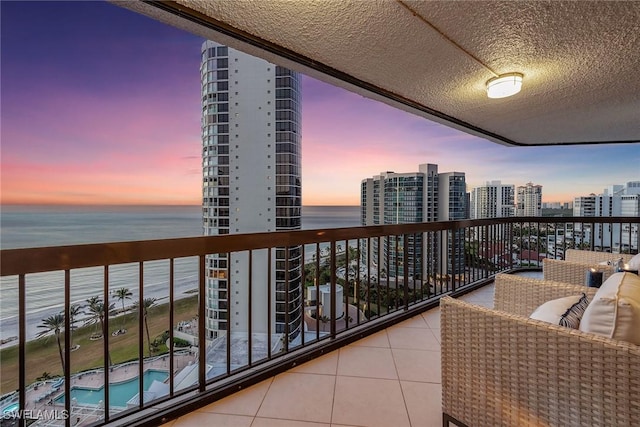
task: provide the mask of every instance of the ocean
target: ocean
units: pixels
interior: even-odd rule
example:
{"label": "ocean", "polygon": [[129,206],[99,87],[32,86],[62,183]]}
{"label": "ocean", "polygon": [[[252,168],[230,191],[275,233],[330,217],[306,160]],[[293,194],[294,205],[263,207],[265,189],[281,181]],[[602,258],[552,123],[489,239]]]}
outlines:
{"label": "ocean", "polygon": [[[0,248],[6,249],[173,238],[202,236],[201,208],[197,206],[3,206],[0,215]],[[35,338],[42,319],[61,311],[64,306],[64,294],[61,290],[64,283],[64,276],[62,272],[27,275],[27,339]],[[360,226],[360,208],[356,206],[303,206],[302,211],[302,229],[321,229]],[[0,278],[0,341],[17,335],[17,299],[18,291],[17,276]],[[71,302],[81,304],[89,297],[102,294],[102,268],[88,268],[73,271],[71,277]],[[168,278],[169,266],[167,261],[145,262],[144,275],[144,296],[156,298],[161,302],[168,297]],[[197,257],[175,260],[175,298],[186,297],[197,288]],[[128,305],[137,298],[138,264],[113,266],[109,269],[110,289],[129,288],[133,294],[132,300],[124,304]],[[121,302],[111,297],[117,308],[121,308]]]}

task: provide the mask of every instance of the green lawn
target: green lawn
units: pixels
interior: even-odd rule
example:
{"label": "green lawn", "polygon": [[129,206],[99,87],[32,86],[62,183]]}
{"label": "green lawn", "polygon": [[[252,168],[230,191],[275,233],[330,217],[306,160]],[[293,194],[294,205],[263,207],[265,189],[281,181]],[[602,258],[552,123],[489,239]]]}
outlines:
{"label": "green lawn", "polygon": [[[62,375],[62,368],[55,336],[29,341],[26,346],[26,370],[27,384],[32,383],[46,371],[53,376]],[[127,314],[123,316],[109,319],[109,325],[110,333],[121,328],[123,324],[128,333],[121,335],[109,337],[111,362],[115,364],[139,358],[138,349],[138,319],[137,314]],[[77,328],[73,333],[73,344],[80,345],[79,349],[71,353],[71,369],[72,373],[86,370],[103,366],[103,340],[89,340],[95,329],[94,325]],[[18,389],[18,345],[0,351],[0,395],[13,391]],[[170,328],[169,321],[169,304],[160,304],[149,309],[148,313],[149,333],[151,340]],[[175,322],[190,320],[197,315],[198,296],[194,295],[174,302],[174,318]],[[143,327],[145,357],[149,355],[146,334]],[[161,354],[167,348],[162,346],[157,354]]]}

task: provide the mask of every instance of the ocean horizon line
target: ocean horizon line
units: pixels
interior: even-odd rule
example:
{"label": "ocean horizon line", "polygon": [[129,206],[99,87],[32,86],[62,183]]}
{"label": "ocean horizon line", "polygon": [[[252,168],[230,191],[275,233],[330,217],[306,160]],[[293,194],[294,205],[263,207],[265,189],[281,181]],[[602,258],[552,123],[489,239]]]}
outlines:
{"label": "ocean horizon line", "polygon": [[[43,203],[0,203],[0,209],[5,208],[15,208],[19,207],[24,208],[81,208],[162,208],[173,207],[178,208],[182,207],[189,208],[200,208],[203,206],[199,204],[87,204]],[[360,205],[330,204],[303,204],[302,207],[360,207]]]}
{"label": "ocean horizon line", "polygon": [[[203,236],[201,207],[197,205],[180,206],[152,205],[137,206],[133,205],[92,205],[81,207],[77,205],[9,205],[0,205],[2,210],[0,229],[3,250],[123,242]],[[52,271],[29,276],[27,294],[30,312],[39,314],[27,319],[28,336],[35,336],[38,331],[37,326],[42,318],[58,312],[60,284],[64,279],[59,271]],[[301,226],[303,230],[353,227],[360,226],[360,206],[342,206],[303,206]],[[15,334],[18,329],[16,316],[18,304],[18,276],[1,277],[2,297],[0,304],[1,321],[0,339]],[[164,297],[169,283],[166,261],[145,263],[145,296]],[[84,269],[73,274],[73,299],[83,300],[95,294],[95,283],[102,282],[99,273]],[[175,263],[176,293],[197,288],[197,279],[192,275],[195,270],[190,257]],[[137,266],[119,265],[110,269],[109,280],[113,288],[128,287],[137,280],[139,272]]]}

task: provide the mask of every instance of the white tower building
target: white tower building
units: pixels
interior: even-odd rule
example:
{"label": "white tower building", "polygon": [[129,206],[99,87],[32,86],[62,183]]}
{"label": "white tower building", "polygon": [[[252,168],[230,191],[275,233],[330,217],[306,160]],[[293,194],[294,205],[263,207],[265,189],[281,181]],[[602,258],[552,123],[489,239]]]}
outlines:
{"label": "white tower building", "polygon": [[530,182],[525,185],[517,187],[517,203],[516,216],[542,216],[542,185],[535,185]]}
{"label": "white tower building", "polygon": [[514,197],[515,189],[514,185],[502,184],[500,180],[488,182],[484,185],[476,187],[471,191],[471,206],[470,213],[471,219],[479,219],[505,217],[512,217],[515,213]]}
{"label": "white tower building", "polygon": [[[201,66],[203,189],[203,223],[205,235],[265,232],[280,230],[296,230],[301,228],[301,162],[300,79],[297,73],[211,41],[202,44]],[[249,253],[213,254],[206,258],[207,292],[204,296],[206,304],[206,330],[208,338],[215,338],[228,332],[285,333],[292,339],[300,332],[302,323],[301,290],[301,252],[299,246],[273,250],[269,261],[267,251],[254,251],[249,269]],[[267,301],[271,301],[270,310]]]}

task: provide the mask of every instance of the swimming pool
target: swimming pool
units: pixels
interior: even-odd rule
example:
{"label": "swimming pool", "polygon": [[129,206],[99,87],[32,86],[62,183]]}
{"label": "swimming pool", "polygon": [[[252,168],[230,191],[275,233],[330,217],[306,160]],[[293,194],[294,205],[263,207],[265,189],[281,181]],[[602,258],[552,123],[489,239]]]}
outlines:
{"label": "swimming pool", "polygon": [[[110,406],[126,407],[126,403],[139,392],[139,379],[136,377],[129,380],[117,383],[110,383],[109,390],[109,402]],[[104,401],[104,386],[97,389],[93,388],[73,386],[71,389],[71,398],[76,400],[79,404],[85,404],[98,405],[100,401]],[[168,379],[168,372],[160,370],[146,370],[143,375],[143,387],[145,391],[149,389],[154,380],[161,381]],[[55,403],[64,404],[65,398],[64,394],[55,399]]]}
{"label": "swimming pool", "polygon": [[10,413],[18,411],[19,407],[19,403],[13,403],[4,408],[3,408],[2,412],[3,414]]}

